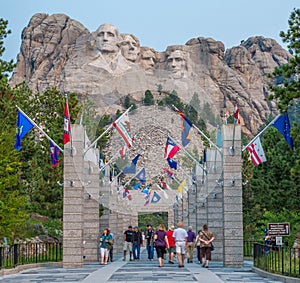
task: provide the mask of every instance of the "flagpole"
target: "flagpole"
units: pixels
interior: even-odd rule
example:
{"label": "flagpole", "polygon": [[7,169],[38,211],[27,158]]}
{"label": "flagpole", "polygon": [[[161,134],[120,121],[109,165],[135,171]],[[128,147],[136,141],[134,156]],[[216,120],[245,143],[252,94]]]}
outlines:
{"label": "flagpole", "polygon": [[235,130],[237,121],[238,120],[234,118],[235,121],[234,122],[233,133],[232,144],[230,148],[232,154],[234,154],[234,148],[235,134]]}
{"label": "flagpole", "polygon": [[[193,127],[204,137],[220,152],[222,155],[222,150],[213,142],[196,126],[195,127],[194,123],[192,123]],[[180,111],[176,106],[172,105],[173,107],[176,111]]]}
{"label": "flagpole", "polygon": [[44,134],[48,140],[52,142],[61,152],[64,152],[62,148],[47,135],[42,128],[41,128],[31,119],[20,109],[22,108],[19,108],[16,104],[17,109],[33,124],[41,133],[42,131],[42,134]]}
{"label": "flagpole", "polygon": [[108,162],[104,164],[105,165],[98,169],[100,170],[100,171],[106,168],[106,166],[110,164],[111,162],[112,164],[112,162],[119,153],[118,153],[114,155]]}
{"label": "flagpole", "polygon": [[247,145],[243,147],[242,152],[247,149],[249,145],[251,145],[256,138],[257,138],[269,128],[281,115],[282,114],[278,114],[267,126],[252,139]]}
{"label": "flagpole", "polygon": [[[206,172],[207,170],[193,157],[190,153],[186,151],[184,147],[180,148],[183,149],[183,150],[191,159],[197,163],[199,163],[199,166]],[[170,136],[168,136],[174,143],[178,143],[177,141]]]}
{"label": "flagpole", "polygon": [[[95,143],[109,131],[113,126],[113,124],[111,124],[100,136],[99,135],[97,139],[96,137],[96,140],[85,150],[83,154],[85,155],[88,150],[95,145]],[[113,123],[117,123],[125,114],[129,112],[129,111],[133,106],[132,104],[116,121]]]}
{"label": "flagpole", "polygon": [[70,115],[70,113],[68,101],[68,96],[69,95],[65,94],[66,100],[66,104],[68,108],[68,112],[69,118],[68,116],[69,121],[67,122],[69,122],[70,138],[70,142],[71,148],[70,146],[71,150],[71,156],[73,156],[73,147],[72,134],[71,127],[70,118],[71,120]]}

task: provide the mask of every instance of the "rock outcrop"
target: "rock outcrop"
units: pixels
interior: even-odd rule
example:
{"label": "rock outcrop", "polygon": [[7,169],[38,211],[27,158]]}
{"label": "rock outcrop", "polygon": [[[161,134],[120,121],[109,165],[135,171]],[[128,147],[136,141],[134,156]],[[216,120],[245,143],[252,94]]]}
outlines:
{"label": "rock outcrop", "polygon": [[186,44],[168,46],[165,52],[157,52],[153,48],[140,46],[139,40],[133,34],[121,34],[113,25],[103,24],[94,32],[88,31],[83,25],[63,14],[36,14],[31,19],[28,25],[22,32],[22,42],[16,68],[11,80],[12,86],[25,80],[34,92],[43,92],[46,88],[54,86],[66,93],[75,92],[81,97],[87,97],[94,102],[99,112],[112,113],[119,109],[123,98],[128,95],[137,101],[141,101],[147,89],[157,95],[159,89],[167,93],[176,91],[181,100],[187,103],[191,103],[194,93],[198,94],[200,105],[192,105],[201,112],[208,102],[215,116],[223,118],[233,113],[236,102],[240,110],[240,118],[243,132],[250,135],[255,134],[259,126],[270,113],[276,114],[275,104],[266,100],[269,94],[267,74],[272,72],[274,68],[288,62],[292,56],[274,40],[259,36],[249,38],[238,46],[225,50],[224,44],[211,38],[198,37],[189,40]]}

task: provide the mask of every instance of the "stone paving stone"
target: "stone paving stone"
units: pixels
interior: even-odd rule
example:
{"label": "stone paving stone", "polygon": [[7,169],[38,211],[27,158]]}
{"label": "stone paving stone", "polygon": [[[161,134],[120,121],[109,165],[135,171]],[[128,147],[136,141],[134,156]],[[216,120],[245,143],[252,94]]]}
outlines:
{"label": "stone paving stone", "polygon": [[215,281],[229,283],[278,283],[284,281],[278,281],[262,277],[252,271],[252,263],[246,261],[243,268],[223,268],[221,262],[211,262],[209,269],[203,268],[197,263],[185,264],[185,268],[178,268],[177,264],[172,265],[165,262],[164,268],[159,268],[157,259],[150,262],[146,259],[146,255],[143,251],[141,261],[137,262],[123,262],[121,256],[116,255],[115,260],[117,261],[104,266],[101,265],[97,262],[89,263],[85,263],[83,268],[66,269],[61,267],[55,267],[51,266],[36,268],[25,270],[21,273],[9,275],[0,278],[0,283],[76,283],[80,282],[85,283],[114,283],[135,282],[152,283],[156,282],[160,283],[191,282],[200,282],[205,283],[210,282],[215,283]]}

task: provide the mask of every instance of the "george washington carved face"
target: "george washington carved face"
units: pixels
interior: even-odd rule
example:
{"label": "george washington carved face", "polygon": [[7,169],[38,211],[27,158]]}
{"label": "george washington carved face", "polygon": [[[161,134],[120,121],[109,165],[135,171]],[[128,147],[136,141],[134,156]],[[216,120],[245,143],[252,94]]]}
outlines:
{"label": "george washington carved face", "polygon": [[106,23],[105,23],[98,28],[96,32],[96,47],[103,53],[114,53],[118,52],[119,48],[118,45],[120,41],[120,37],[119,33],[117,29],[114,25]]}

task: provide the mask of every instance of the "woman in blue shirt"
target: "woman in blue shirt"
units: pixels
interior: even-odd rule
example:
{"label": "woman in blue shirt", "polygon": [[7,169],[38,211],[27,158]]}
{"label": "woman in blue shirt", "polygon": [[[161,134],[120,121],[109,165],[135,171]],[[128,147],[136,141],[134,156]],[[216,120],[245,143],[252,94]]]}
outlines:
{"label": "woman in blue shirt", "polygon": [[101,265],[106,265],[108,261],[109,251],[110,248],[112,243],[112,238],[110,234],[108,233],[108,229],[104,229],[103,233],[100,239],[100,249],[101,261]]}

